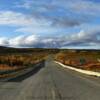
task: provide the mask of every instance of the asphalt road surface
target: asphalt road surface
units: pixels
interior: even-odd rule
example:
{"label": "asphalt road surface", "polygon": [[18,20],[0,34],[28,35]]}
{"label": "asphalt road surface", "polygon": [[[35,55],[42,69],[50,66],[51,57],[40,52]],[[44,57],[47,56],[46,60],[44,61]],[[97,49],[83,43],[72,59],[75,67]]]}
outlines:
{"label": "asphalt road surface", "polygon": [[55,63],[51,60],[49,59],[42,64],[42,68],[33,73],[28,77],[27,75],[22,77],[24,77],[25,78],[21,78],[9,81],[10,82],[0,82],[0,100],[100,100],[100,78],[87,76],[67,69],[63,68],[59,65]]}

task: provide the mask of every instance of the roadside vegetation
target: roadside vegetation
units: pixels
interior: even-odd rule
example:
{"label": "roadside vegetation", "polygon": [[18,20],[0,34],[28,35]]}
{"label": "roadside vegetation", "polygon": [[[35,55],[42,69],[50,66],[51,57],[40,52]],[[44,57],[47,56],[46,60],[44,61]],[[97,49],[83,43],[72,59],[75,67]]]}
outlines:
{"label": "roadside vegetation", "polygon": [[30,49],[25,48],[27,49],[22,49],[8,48],[2,47],[0,51],[0,77],[6,77],[13,72],[20,71],[27,68],[34,67],[34,65],[35,65],[40,62],[45,60],[48,56],[48,55],[57,53],[59,51],[55,49],[34,49],[30,48]]}
{"label": "roadside vegetation", "polygon": [[47,55],[46,54],[36,53],[34,54],[23,54],[25,55],[19,54],[14,54],[8,55],[10,54],[0,56],[0,78],[12,77],[16,75],[16,74],[13,73],[17,73],[24,70],[28,68],[34,67],[34,65],[44,60],[45,60],[45,59]]}
{"label": "roadside vegetation", "polygon": [[19,54],[12,54],[8,55],[10,54],[5,55],[1,55],[0,58],[0,70],[13,70],[22,68],[27,67],[28,67],[37,63],[41,61],[42,60],[44,60],[47,55],[45,54],[40,54],[42,53],[38,54],[40,53],[36,53],[34,54],[23,54],[25,55]]}
{"label": "roadside vegetation", "polygon": [[91,70],[95,71],[100,72],[100,51],[98,50],[64,50],[60,52],[55,56],[55,58],[56,60],[66,65],[67,65],[78,68],[86,70]]}

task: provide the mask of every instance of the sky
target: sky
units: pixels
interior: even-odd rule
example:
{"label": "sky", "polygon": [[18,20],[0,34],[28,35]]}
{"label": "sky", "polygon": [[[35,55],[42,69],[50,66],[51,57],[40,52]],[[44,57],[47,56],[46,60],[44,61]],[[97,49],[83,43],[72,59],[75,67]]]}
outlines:
{"label": "sky", "polygon": [[0,0],[0,46],[6,46],[20,48],[18,47],[41,48],[61,48],[80,49],[100,49],[100,0]]}

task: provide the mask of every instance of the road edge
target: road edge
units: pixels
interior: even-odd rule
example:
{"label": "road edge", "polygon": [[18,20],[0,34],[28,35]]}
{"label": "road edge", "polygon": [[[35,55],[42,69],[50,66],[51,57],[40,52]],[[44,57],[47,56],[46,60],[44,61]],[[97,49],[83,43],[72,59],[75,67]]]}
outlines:
{"label": "road edge", "polygon": [[74,68],[70,66],[65,65],[57,61],[53,61],[56,63],[60,65],[65,68],[67,68],[71,70],[75,71],[88,75],[100,77],[100,73],[99,72],[89,71],[76,68]]}

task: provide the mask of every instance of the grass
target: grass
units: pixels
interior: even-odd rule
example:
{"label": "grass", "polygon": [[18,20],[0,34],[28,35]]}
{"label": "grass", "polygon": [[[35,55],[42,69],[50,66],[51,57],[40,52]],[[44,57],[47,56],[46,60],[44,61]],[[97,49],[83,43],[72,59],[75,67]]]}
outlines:
{"label": "grass", "polygon": [[98,50],[99,51],[95,50],[65,50],[60,52],[55,56],[55,58],[56,60],[64,64],[79,68],[87,70],[99,71],[100,73],[100,51]]}
{"label": "grass", "polygon": [[22,70],[26,68],[32,67],[36,64],[44,60],[48,57],[48,55],[57,53],[59,51],[56,49],[42,49],[38,48],[40,49],[31,48],[27,49],[27,48],[25,49],[21,48],[23,49],[9,48],[5,48],[1,47],[4,49],[0,49],[0,78],[3,77],[11,76],[10,75],[10,73]]}

